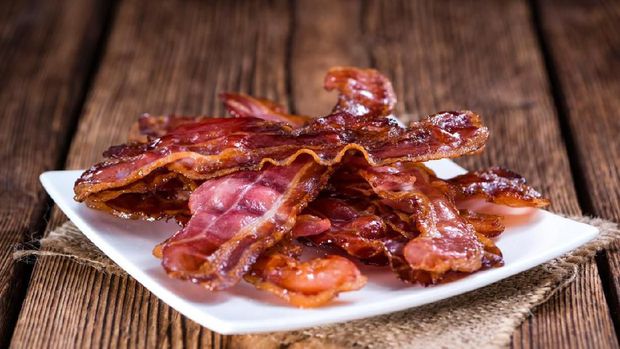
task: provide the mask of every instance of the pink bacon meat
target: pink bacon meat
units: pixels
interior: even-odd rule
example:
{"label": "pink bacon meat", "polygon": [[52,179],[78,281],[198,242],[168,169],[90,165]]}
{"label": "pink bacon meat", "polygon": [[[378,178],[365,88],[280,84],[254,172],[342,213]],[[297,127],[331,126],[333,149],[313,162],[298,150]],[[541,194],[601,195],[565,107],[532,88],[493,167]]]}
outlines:
{"label": "pink bacon meat", "polygon": [[270,166],[260,171],[242,171],[220,178],[207,181],[192,193],[189,205],[192,216],[187,225],[164,243],[161,248],[162,264],[170,276],[183,279],[188,279],[210,290],[220,290],[236,284],[250,268],[260,254],[279,241],[294,226],[297,215],[315,196],[327,180],[328,170],[307,158],[301,158],[287,166]]}

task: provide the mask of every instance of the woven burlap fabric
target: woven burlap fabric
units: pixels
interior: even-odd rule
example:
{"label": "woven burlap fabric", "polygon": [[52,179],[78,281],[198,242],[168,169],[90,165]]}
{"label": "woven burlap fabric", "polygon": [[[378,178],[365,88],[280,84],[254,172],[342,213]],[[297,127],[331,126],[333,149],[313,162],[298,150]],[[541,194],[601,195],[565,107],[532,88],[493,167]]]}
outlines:
{"label": "woven burlap fabric", "polygon": [[[580,217],[569,217],[575,220],[596,226],[602,231],[597,238],[579,249],[543,265],[481,289],[436,303],[399,312],[367,319],[297,331],[238,336],[233,340],[238,347],[279,347],[284,344],[293,348],[428,348],[499,348],[508,346],[514,329],[530,314],[533,308],[544,302],[557,291],[569,283],[577,276],[579,266],[592,258],[597,251],[608,247],[615,241],[620,240],[620,231],[615,223],[596,218]],[[38,250],[21,249],[15,251],[15,257],[20,259],[30,256],[62,256],[112,274],[125,275],[124,271],[102,253],[72,224],[68,222],[53,231],[40,241],[42,247]]]}

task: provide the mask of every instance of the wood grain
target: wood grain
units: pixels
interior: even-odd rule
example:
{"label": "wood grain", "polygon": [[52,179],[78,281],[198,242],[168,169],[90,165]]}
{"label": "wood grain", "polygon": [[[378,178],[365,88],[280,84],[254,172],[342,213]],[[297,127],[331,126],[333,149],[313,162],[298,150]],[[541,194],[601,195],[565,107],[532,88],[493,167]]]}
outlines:
{"label": "wood grain", "polygon": [[[563,112],[572,141],[571,155],[580,174],[582,194],[587,213],[620,222],[620,119],[618,112],[620,108],[620,3],[616,1],[541,1],[539,7],[542,31],[549,48],[549,57],[557,75],[557,89],[563,104]],[[609,285],[608,297],[616,323],[616,331],[620,326],[620,253],[616,244],[614,251],[608,251],[601,261],[608,273],[601,275]]]}
{"label": "wood grain", "polygon": [[[551,210],[575,215],[580,212],[568,162],[542,59],[531,23],[527,3],[520,1],[428,2],[424,1],[380,2],[369,2],[364,21],[373,61],[377,68],[391,76],[404,111],[414,118],[439,110],[452,109],[472,109],[482,114],[491,131],[491,139],[482,155],[457,160],[465,167],[478,168],[495,164],[509,167],[526,176],[534,186],[542,189],[553,201]],[[566,290],[538,309],[533,316],[515,332],[514,347],[601,347],[617,347],[617,342],[595,263],[589,263],[581,271],[577,280]]]}
{"label": "wood grain", "polygon": [[6,1],[0,2],[0,107],[0,155],[2,159],[0,170],[0,287],[0,347],[6,347],[21,304],[30,272],[31,266],[13,260],[12,254],[17,244],[30,241],[41,232],[44,215],[48,207],[48,198],[43,192],[37,177],[42,172],[57,167],[64,154],[70,136],[74,117],[81,105],[82,91],[87,80],[108,5],[101,1],[94,0],[75,3],[68,1]]}
{"label": "wood grain", "polygon": [[[110,145],[124,140],[131,125],[142,112],[223,115],[222,108],[216,97],[217,93],[228,90],[247,92],[286,103],[286,62],[289,30],[289,7],[287,2],[187,1],[155,2],[132,0],[120,4],[107,49],[90,95],[66,164],[67,168],[84,168],[101,158],[101,152]],[[225,347],[230,338],[215,334],[186,319],[164,304],[129,277],[110,276],[62,258],[41,258],[34,269],[31,285],[16,327],[12,345],[19,348],[54,347],[58,348],[77,347]],[[54,227],[66,219],[55,209],[49,227]]]}
{"label": "wood grain", "polygon": [[[413,118],[442,109],[470,108],[483,114],[494,136],[484,154],[459,161],[470,168],[496,164],[505,165],[522,173],[554,200],[553,210],[574,214],[580,213],[553,102],[527,5],[524,1],[433,2],[421,1],[393,1],[360,3],[351,1],[257,2],[205,2],[193,1],[151,2],[132,0],[121,3],[112,36],[67,161],[68,168],[80,168],[92,163],[109,144],[122,141],[130,124],[139,113],[223,113],[214,95],[222,90],[239,90],[284,101],[289,98],[298,113],[325,113],[335,98],[318,91],[325,67],[333,65],[375,65],[393,78],[400,101],[398,111]],[[235,347],[235,337],[217,335],[182,317],[128,277],[109,276],[59,257],[38,260],[13,340],[14,347],[81,347],[102,346],[125,347]],[[613,347],[615,337],[595,263],[585,265],[576,282],[543,307],[515,333],[514,347]],[[50,229],[66,219],[56,211],[49,225]]]}
{"label": "wood grain", "polygon": [[362,6],[357,1],[304,0],[295,2],[294,13],[294,31],[291,43],[290,62],[290,78],[292,105],[296,112],[314,116],[327,115],[336,103],[336,94],[326,92],[323,88],[323,83],[326,71],[330,68],[336,66],[353,66],[366,67],[370,65],[369,55],[364,40],[361,24]]}

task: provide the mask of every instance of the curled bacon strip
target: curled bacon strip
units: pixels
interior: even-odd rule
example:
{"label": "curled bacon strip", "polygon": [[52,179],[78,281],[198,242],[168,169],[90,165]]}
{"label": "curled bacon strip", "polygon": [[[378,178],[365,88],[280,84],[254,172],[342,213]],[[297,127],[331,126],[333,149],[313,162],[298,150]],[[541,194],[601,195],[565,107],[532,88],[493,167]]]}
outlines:
{"label": "curled bacon strip", "polygon": [[321,197],[313,201],[305,211],[323,219],[327,219],[330,223],[330,228],[319,234],[306,235],[305,238],[317,246],[333,246],[341,249],[351,256],[358,258],[366,263],[382,265],[386,263],[384,247],[381,239],[387,236],[388,228],[380,216],[356,208],[350,203],[342,199],[325,197]]}
{"label": "curled bacon strip", "polygon": [[549,200],[542,197],[542,195],[533,188],[529,186],[524,178],[518,174],[509,170],[499,167],[494,167],[484,170],[471,172],[447,180],[456,190],[458,199],[462,200],[472,198],[480,198],[498,204],[515,207],[543,207],[549,205]]}
{"label": "curled bacon strip", "polygon": [[[173,172],[192,181],[200,181],[246,169],[259,169],[267,163],[283,166],[291,163],[301,154],[309,154],[320,165],[333,165],[338,163],[349,150],[360,152],[372,166],[399,161],[419,161],[458,156],[480,150],[489,134],[477,115],[470,112],[450,112],[433,115],[404,129],[388,119],[366,119],[342,113],[317,119],[307,126],[294,131],[279,123],[273,123],[254,118],[210,119],[196,123],[180,125],[164,136],[148,144],[128,144],[110,148],[106,153],[108,160],[93,166],[82,175],[75,185],[76,200],[91,203],[90,197],[98,192],[122,190],[157,170],[163,173]],[[104,202],[98,201],[98,208],[104,208]]]}
{"label": "curled bacon strip", "polygon": [[331,300],[340,292],[359,289],[366,281],[354,263],[338,255],[304,261],[300,260],[301,247],[291,243],[294,237],[320,247],[337,248],[366,263],[389,266],[403,281],[427,285],[451,280],[484,268],[503,265],[501,252],[490,238],[498,236],[504,229],[501,217],[456,209],[456,202],[479,197],[491,202],[511,206],[543,207],[549,203],[519,175],[499,167],[473,172],[447,180],[440,179],[420,162],[471,154],[482,149],[489,134],[477,114],[467,111],[437,113],[403,128],[391,117],[396,100],[390,80],[374,70],[336,66],[327,73],[324,85],[328,91],[338,90],[338,102],[331,115],[317,119],[291,114],[275,102],[236,93],[222,93],[220,97],[233,118],[221,118],[143,115],[134,128],[127,144],[111,147],[103,154],[107,159],[86,171],[75,184],[75,198],[91,207],[127,218],[158,219],[174,218],[183,225],[181,230],[153,250],[170,276],[190,280],[210,290],[220,290],[235,285],[241,278],[300,307],[319,306]]}
{"label": "curled bacon strip", "polygon": [[170,276],[183,279],[188,279],[211,290],[219,290],[235,285],[250,268],[260,254],[279,241],[294,225],[296,216],[307,203],[312,200],[327,180],[328,171],[323,167],[306,158],[301,158],[288,166],[272,166],[259,171],[242,171],[216,179],[206,181],[192,193],[189,203],[192,216],[187,225],[161,245],[162,264]]}
{"label": "curled bacon strip", "polygon": [[261,256],[244,279],[259,289],[269,292],[285,300],[291,304],[300,307],[316,307],[328,303],[341,292],[357,290],[364,286],[367,280],[360,272],[355,264],[343,257],[332,255],[303,262],[299,260],[299,250],[293,250],[283,251],[276,249]]}
{"label": "curled bacon strip", "polygon": [[[240,93],[221,93],[219,96],[224,103],[229,113],[235,117],[253,117],[271,121],[286,123],[296,128],[300,127],[310,120],[310,117],[297,115],[288,114],[283,106],[269,100],[256,98]],[[145,143],[150,139],[162,137],[179,126],[196,123],[213,118],[208,116],[183,116],[177,115],[155,116],[148,114],[143,114],[133,126],[128,137],[130,141]]]}
{"label": "curled bacon strip", "polygon": [[[407,242],[402,252],[410,267],[415,271],[422,271],[431,273],[433,283],[439,280],[450,271],[470,273],[482,268],[483,245],[477,237],[474,227],[460,216],[459,212],[451,201],[444,193],[446,184],[436,179],[432,173],[420,164],[398,163],[387,167],[367,168],[360,171],[379,196],[387,200],[388,204],[414,215],[417,227],[420,232],[419,236]],[[393,176],[393,171],[415,176],[415,181],[408,187],[395,190],[386,189],[381,186],[382,178]]]}
{"label": "curled bacon strip", "polygon": [[373,69],[362,69],[351,67],[334,67],[329,70],[325,78],[324,85],[325,89],[329,91],[336,89],[339,93],[337,105],[335,106],[334,111],[344,111],[357,116],[370,115],[377,117],[387,116],[391,114],[396,102],[396,97],[391,82],[383,75]]}
{"label": "curled bacon strip", "polygon": [[295,128],[299,128],[313,118],[305,116],[289,114],[284,107],[270,100],[256,98],[240,93],[235,93],[227,92],[219,95],[230,114],[236,117],[254,117],[266,120],[286,123]]}
{"label": "curled bacon strip", "polygon": [[468,210],[460,210],[460,215],[470,223],[474,227],[477,232],[487,237],[491,238],[499,236],[503,232],[505,228],[502,222],[502,217],[495,215],[480,213]]}
{"label": "curled bacon strip", "polygon": [[295,237],[303,237],[315,235],[319,234],[328,230],[331,228],[331,223],[329,219],[319,217],[306,213],[298,216],[296,223],[291,234]]}

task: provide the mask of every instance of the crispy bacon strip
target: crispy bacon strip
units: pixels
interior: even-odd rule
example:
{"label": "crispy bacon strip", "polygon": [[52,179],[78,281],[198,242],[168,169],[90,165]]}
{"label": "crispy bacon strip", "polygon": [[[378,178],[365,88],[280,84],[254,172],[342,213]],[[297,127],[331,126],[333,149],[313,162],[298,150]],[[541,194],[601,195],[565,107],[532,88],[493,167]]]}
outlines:
{"label": "crispy bacon strip", "polygon": [[325,232],[331,228],[331,223],[329,219],[323,218],[310,214],[305,213],[298,216],[294,227],[292,232],[292,236],[297,237],[303,237],[315,235]]}
{"label": "crispy bacon strip", "polygon": [[384,244],[389,265],[392,270],[398,277],[402,281],[413,284],[417,284],[428,285],[436,282],[433,278],[432,274],[426,271],[417,269],[413,269],[405,257],[404,250],[408,240],[401,237],[397,237],[385,240]]}
{"label": "crispy bacon strip", "polygon": [[[402,281],[409,283],[427,285],[452,281],[460,278],[469,274],[463,272],[449,271],[438,277],[435,273],[413,268],[406,258],[404,252],[407,245],[408,241],[400,237],[384,240],[390,267]],[[481,269],[485,269],[503,266],[503,258],[501,252],[497,247],[492,240],[478,234],[477,236],[484,248]]]}
{"label": "crispy bacon strip", "polygon": [[[452,202],[444,193],[446,183],[435,178],[432,172],[420,164],[404,163],[397,163],[387,167],[372,168],[368,167],[360,171],[361,175],[366,178],[377,194],[386,200],[389,205],[414,215],[420,235],[407,243],[402,252],[410,267],[415,271],[430,272],[433,283],[439,281],[447,272],[459,272],[470,273],[480,269],[483,265],[482,260],[484,256],[484,246],[479,240],[473,226],[459,215],[458,211]],[[395,171],[401,173],[416,176],[410,188],[399,188],[392,190],[382,187],[382,179],[387,175],[392,176]]]}
{"label": "crispy bacon strip", "polygon": [[355,208],[351,203],[339,198],[321,197],[311,202],[305,211],[317,217],[329,220],[330,228],[319,234],[305,235],[306,239],[316,246],[323,247],[329,246],[338,248],[344,251],[349,255],[358,258],[366,263],[382,265],[386,263],[384,247],[381,240],[387,236],[388,228],[382,218],[370,212]]}
{"label": "crispy bacon strip", "polygon": [[303,262],[299,260],[300,249],[286,248],[276,248],[261,256],[244,279],[259,289],[269,292],[283,299],[293,305],[304,308],[321,306],[332,300],[341,292],[357,290],[364,286],[367,280],[360,272],[355,264],[343,257],[332,255]]}
{"label": "crispy bacon strip", "polygon": [[190,214],[188,207],[188,202],[191,192],[198,187],[199,183],[177,175],[171,172],[155,171],[141,180],[115,191],[104,191],[90,195],[88,206],[100,210],[107,211],[122,218],[137,219],[167,219],[172,218],[182,223],[188,221]]}
{"label": "crispy bacon strip", "polygon": [[339,93],[337,105],[335,106],[334,111],[344,111],[357,116],[370,115],[377,117],[382,117],[391,115],[396,101],[396,97],[391,82],[383,75],[373,69],[362,69],[351,67],[334,67],[329,70],[325,78],[324,85],[325,89],[329,91],[336,89]]}
{"label": "crispy bacon strip", "polygon": [[236,117],[254,117],[266,120],[286,123],[295,128],[299,128],[313,118],[306,116],[289,114],[284,107],[270,100],[256,98],[240,93],[225,92],[219,95],[230,114]]}
{"label": "crispy bacon strip", "polygon": [[514,172],[500,167],[493,167],[485,170],[470,172],[447,180],[455,188],[457,195],[457,199],[462,200],[473,198],[478,198],[498,204],[515,207],[544,207],[549,205],[550,201],[542,196],[538,191],[528,185],[525,178]]}
{"label": "crispy bacon strip", "polygon": [[270,166],[260,171],[242,171],[223,177],[206,181],[192,193],[189,203],[192,216],[187,225],[161,245],[162,264],[170,276],[189,280],[211,290],[220,290],[235,285],[255,262],[259,255],[275,244],[293,227],[297,215],[308,202],[312,200],[328,179],[328,169],[305,157],[298,160],[287,166]]}
{"label": "crispy bacon strip", "polygon": [[[470,112],[448,112],[433,115],[422,121],[414,123],[407,129],[401,128],[390,119],[370,119],[343,113],[317,119],[307,126],[295,131],[279,123],[273,123],[254,118],[208,119],[197,123],[180,125],[166,135],[147,144],[127,144],[110,148],[105,154],[109,160],[93,166],[82,175],[75,185],[76,200],[83,201],[93,207],[91,197],[99,192],[124,190],[157,170],[162,173],[173,172],[189,181],[201,181],[246,169],[259,169],[268,163],[282,166],[292,163],[299,155],[308,154],[320,165],[332,165],[338,163],[348,151],[358,151],[373,166],[400,161],[419,161],[458,156],[476,151],[483,147],[488,135],[487,129],[482,125],[479,116]],[[98,199],[97,208],[105,209],[105,202]]]}
{"label": "crispy bacon strip", "polygon": [[490,238],[480,233],[477,233],[477,237],[479,241],[483,244],[484,250],[482,261],[482,269],[486,269],[491,268],[503,266],[504,264],[503,256],[501,251]]}
{"label": "crispy bacon strip", "polygon": [[[372,241],[371,247],[379,243],[383,246],[387,260],[391,267],[403,281],[426,284],[449,280],[463,274],[452,270],[441,274],[412,268],[405,258],[404,251],[407,242],[416,237],[420,233],[410,220],[419,218],[385,205],[385,203],[400,207],[411,212],[418,203],[406,201],[414,196],[410,191],[415,191],[416,173],[410,169],[420,167],[432,180],[437,195],[442,195],[455,214],[459,213],[464,225],[468,222],[474,227],[476,237],[482,245],[483,251],[481,259],[482,268],[498,266],[503,263],[501,252],[487,236],[492,237],[499,235],[504,229],[499,216],[481,214],[464,210],[459,212],[451,204],[451,198],[454,196],[450,185],[436,178],[432,172],[421,165],[407,164],[394,164],[390,166],[370,168],[358,159],[351,158],[343,164],[346,168],[342,168],[331,177],[328,192],[332,205],[321,205],[322,197],[310,204],[306,211],[322,216],[328,217],[331,212],[354,212],[347,214],[352,219],[360,215],[359,211],[343,200],[334,198],[344,193],[360,206],[375,208],[374,213],[379,215],[389,229],[388,234],[375,234],[379,239]],[[311,237],[307,240],[317,241],[319,245],[337,246],[358,258],[363,257],[355,251],[363,251],[362,247],[368,248],[368,242],[350,230],[345,239],[332,237],[328,232]],[[356,174],[361,168],[376,172],[373,183],[376,191],[386,191],[390,193],[390,199],[375,198],[365,190],[347,190],[348,184],[357,189],[362,186],[359,181],[360,176]],[[320,212],[322,207],[327,214]],[[343,206],[338,209],[335,204]],[[343,243],[348,248],[343,248]],[[346,218],[347,215],[339,215]]]}
{"label": "crispy bacon strip", "polygon": [[497,237],[504,231],[505,227],[502,221],[502,216],[480,213],[469,210],[460,210],[460,215],[465,219],[471,224],[472,224],[477,232],[489,238]]}

